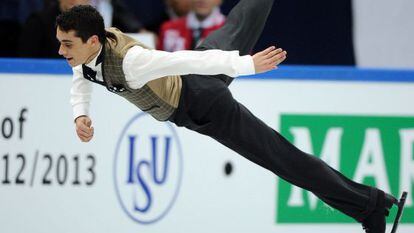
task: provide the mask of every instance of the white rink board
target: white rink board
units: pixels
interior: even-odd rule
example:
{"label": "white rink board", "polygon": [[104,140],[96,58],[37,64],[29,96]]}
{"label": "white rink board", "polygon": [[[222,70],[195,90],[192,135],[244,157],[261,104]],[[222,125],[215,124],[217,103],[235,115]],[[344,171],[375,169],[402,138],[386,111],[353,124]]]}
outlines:
{"label": "white rink board", "polygon": [[[359,224],[278,224],[275,220],[277,199],[276,178],[273,174],[249,162],[211,139],[193,132],[153,120],[148,116],[140,115],[124,133],[136,132],[136,157],[145,158],[140,170],[132,172],[134,184],[127,187],[128,157],[119,160],[117,152],[127,157],[128,137],[120,138],[127,124],[141,112],[121,98],[111,94],[101,87],[95,86],[91,111],[95,134],[94,139],[89,144],[82,143],[76,138],[69,99],[70,75],[0,74],[0,123],[5,122],[4,134],[10,134],[10,119],[13,123],[13,132],[8,139],[0,134],[0,233],[43,233],[68,232],[85,233],[94,232],[201,233],[258,232],[263,233],[280,232],[287,233],[306,232],[332,233],[364,232]],[[346,82],[243,79],[235,81],[231,87],[234,96],[271,127],[278,129],[280,116],[284,113],[413,116],[414,83]],[[158,186],[151,183],[150,136],[158,137],[158,152],[162,158],[165,136],[172,136],[170,169],[164,184]],[[122,208],[121,201],[130,212],[134,202],[141,208],[149,203],[143,186],[147,185],[153,201],[148,214],[129,214]],[[401,224],[398,233],[414,232],[414,224]],[[229,176],[224,176],[224,164],[229,161],[233,164],[233,173]],[[8,165],[9,184],[4,184],[6,158]],[[16,178],[21,170],[19,182],[23,180],[24,184],[16,184]],[[53,162],[48,172],[49,160],[48,153]],[[23,108],[23,119],[18,121]],[[21,156],[26,160],[23,168]],[[162,177],[162,172],[158,170],[158,178]],[[162,215],[158,221],[149,222]],[[158,165],[162,168],[163,162],[158,161]],[[142,183],[136,180],[138,176],[142,179]],[[68,175],[64,179],[65,169]]]}

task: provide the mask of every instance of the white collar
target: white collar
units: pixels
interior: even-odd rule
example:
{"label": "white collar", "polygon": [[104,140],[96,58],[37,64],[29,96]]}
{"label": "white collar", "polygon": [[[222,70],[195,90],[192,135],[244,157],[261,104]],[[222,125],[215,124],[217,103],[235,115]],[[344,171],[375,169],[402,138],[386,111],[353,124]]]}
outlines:
{"label": "white collar", "polygon": [[207,28],[218,25],[223,23],[225,19],[224,15],[221,13],[219,7],[215,7],[212,12],[207,18],[202,21],[199,21],[194,11],[192,11],[188,14],[187,19],[187,27],[193,29],[203,28]]}

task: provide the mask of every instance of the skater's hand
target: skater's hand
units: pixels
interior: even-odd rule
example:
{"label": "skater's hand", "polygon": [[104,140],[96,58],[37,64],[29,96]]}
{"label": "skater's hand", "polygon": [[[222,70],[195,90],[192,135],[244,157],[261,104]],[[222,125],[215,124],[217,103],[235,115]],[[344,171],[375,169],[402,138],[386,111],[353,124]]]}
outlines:
{"label": "skater's hand", "polygon": [[92,123],[91,119],[87,116],[81,116],[77,118],[76,118],[75,122],[76,126],[76,132],[78,136],[82,142],[89,142],[92,138],[94,133],[94,129],[95,128],[91,127]]}
{"label": "skater's hand", "polygon": [[287,53],[287,52],[280,48],[276,49],[275,45],[270,47],[264,50],[253,55],[253,60],[255,67],[256,74],[261,73],[263,73],[277,68],[277,64],[278,65],[286,59]]}

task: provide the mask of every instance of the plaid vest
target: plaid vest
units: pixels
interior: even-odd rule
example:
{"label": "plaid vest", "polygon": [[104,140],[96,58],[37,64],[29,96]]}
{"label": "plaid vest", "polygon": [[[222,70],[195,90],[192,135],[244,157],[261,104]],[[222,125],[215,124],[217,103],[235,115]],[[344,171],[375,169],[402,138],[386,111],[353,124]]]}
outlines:
{"label": "plaid vest", "polygon": [[107,87],[108,90],[123,97],[143,111],[148,113],[156,119],[160,121],[166,121],[174,112],[178,105],[178,103],[181,92],[182,81],[180,76],[170,76],[164,77],[150,81],[141,88],[137,89],[133,89],[129,87],[126,81],[122,66],[123,59],[130,48],[134,46],[140,46],[145,48],[145,46],[124,34],[115,28],[106,29],[115,35],[115,39],[108,38],[105,44],[102,67],[102,72],[104,80],[103,84]]}

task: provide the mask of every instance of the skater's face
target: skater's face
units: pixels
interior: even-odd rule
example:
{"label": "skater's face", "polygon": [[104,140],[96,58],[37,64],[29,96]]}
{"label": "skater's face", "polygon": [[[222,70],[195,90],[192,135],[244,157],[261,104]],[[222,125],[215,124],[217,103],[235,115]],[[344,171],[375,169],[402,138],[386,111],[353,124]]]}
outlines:
{"label": "skater's face", "polygon": [[206,17],[210,15],[214,8],[222,4],[222,0],[192,0],[192,8],[198,16]]}
{"label": "skater's face", "polygon": [[83,42],[81,38],[77,36],[75,31],[71,30],[67,32],[62,31],[58,26],[56,36],[60,43],[59,54],[64,57],[70,66],[73,67],[83,64],[89,63],[97,54],[100,48],[101,44],[100,44],[98,36],[96,35],[91,36],[87,41]]}

